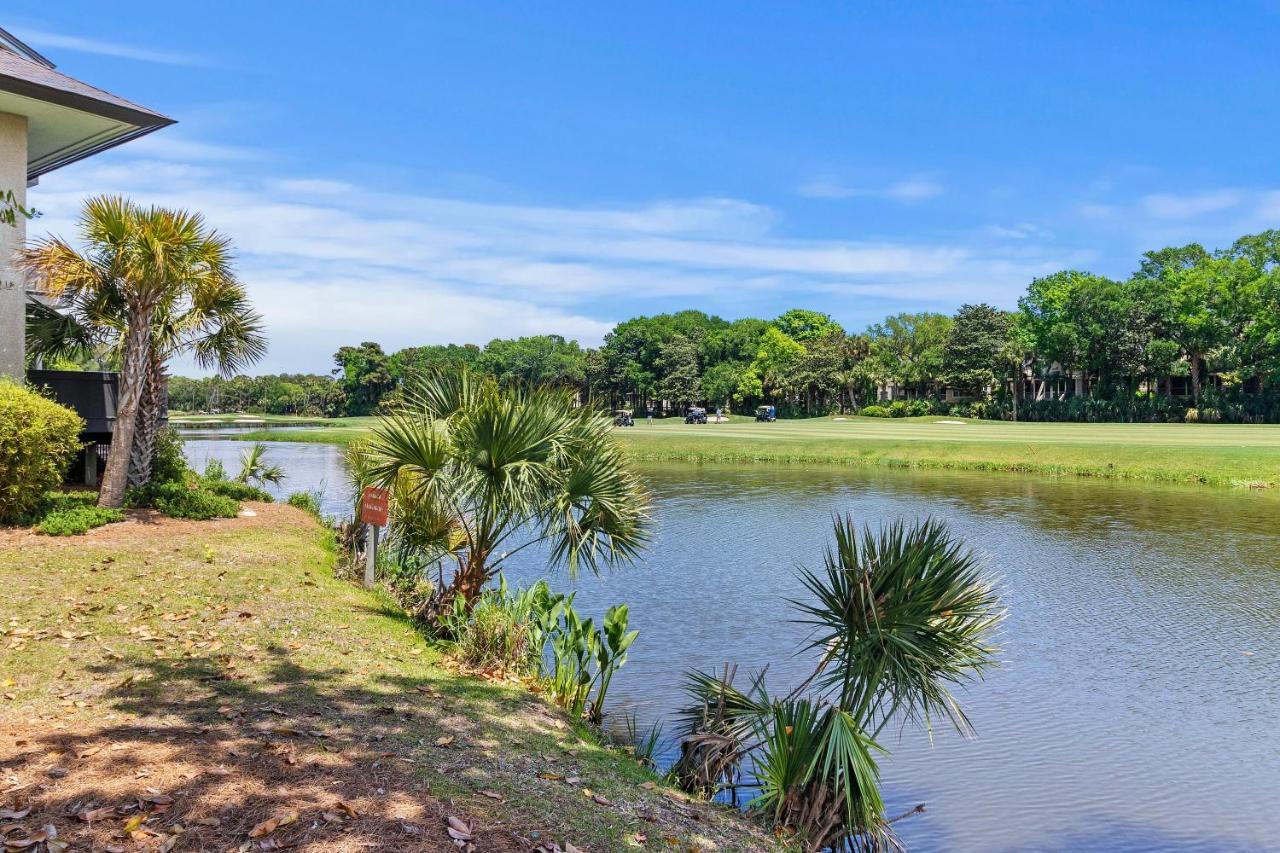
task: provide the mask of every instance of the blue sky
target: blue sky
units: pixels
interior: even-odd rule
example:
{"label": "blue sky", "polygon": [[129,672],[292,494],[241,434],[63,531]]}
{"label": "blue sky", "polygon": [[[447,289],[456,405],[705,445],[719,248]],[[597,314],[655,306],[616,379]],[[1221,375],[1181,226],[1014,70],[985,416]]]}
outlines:
{"label": "blue sky", "polygon": [[571,4],[222,2],[216,7],[135,2],[113,6],[65,1],[7,3],[3,25],[49,56],[63,71],[179,119],[177,126],[46,177],[30,198],[44,214],[31,230],[67,233],[81,198],[105,190],[199,209],[238,243],[242,274],[271,325],[272,349],[260,370],[326,371],[337,346],[372,339],[389,347],[554,332],[594,345],[614,322],[637,314],[696,307],[728,317],[775,315],[790,307],[821,308],[855,331],[897,310],[947,310],[978,300],[1012,308],[1030,278],[1069,266],[1124,277],[1145,249],[1195,240],[1213,246],[1280,223],[1280,64],[1274,60],[1280,13],[1276,3],[717,3]]}

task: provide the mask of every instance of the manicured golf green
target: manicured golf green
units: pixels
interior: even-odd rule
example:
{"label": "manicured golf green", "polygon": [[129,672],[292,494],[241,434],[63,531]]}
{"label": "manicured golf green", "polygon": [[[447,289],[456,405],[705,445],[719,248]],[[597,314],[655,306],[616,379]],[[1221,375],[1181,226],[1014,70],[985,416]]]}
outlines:
{"label": "manicured golf green", "polygon": [[[984,470],[1253,487],[1280,486],[1280,425],[1014,423],[934,417],[897,419],[821,418],[760,423],[737,416],[725,424],[685,425],[681,419],[639,420],[635,427],[617,430],[636,460],[794,464],[868,464],[894,467]],[[366,433],[374,419],[295,419],[298,423],[326,424],[315,428],[288,430],[289,418],[274,417],[268,429],[247,434],[248,439],[345,443]]]}

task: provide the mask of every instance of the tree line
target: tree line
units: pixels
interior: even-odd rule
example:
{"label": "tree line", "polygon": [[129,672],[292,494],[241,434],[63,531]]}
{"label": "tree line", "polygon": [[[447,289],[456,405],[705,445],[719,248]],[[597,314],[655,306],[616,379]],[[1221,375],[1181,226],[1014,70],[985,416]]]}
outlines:
{"label": "tree line", "polygon": [[728,320],[695,310],[632,318],[617,324],[594,349],[553,334],[491,341],[486,345],[427,345],[386,352],[375,341],[339,348],[330,374],[172,380],[169,399],[176,409],[241,410],[330,416],[371,414],[395,401],[407,379],[442,369],[462,367],[508,382],[569,386],[611,408],[681,412],[695,403],[748,413],[761,403],[774,404],[783,416],[810,416],[839,412],[906,414],[945,412],[983,417],[1055,420],[1280,420],[1280,402],[1274,389],[1280,376],[1280,231],[1266,231],[1214,252],[1196,244],[1147,252],[1134,274],[1121,281],[1083,271],[1065,270],[1032,281],[1013,312],[983,304],[965,305],[952,315],[924,312],[895,314],[861,332],[849,332],[824,312],[795,308],[775,317]]}

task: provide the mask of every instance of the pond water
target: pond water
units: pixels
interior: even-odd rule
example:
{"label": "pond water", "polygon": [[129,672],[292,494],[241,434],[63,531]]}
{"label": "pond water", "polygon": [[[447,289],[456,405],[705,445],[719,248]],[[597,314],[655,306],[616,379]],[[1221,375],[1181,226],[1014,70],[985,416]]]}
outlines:
{"label": "pond water", "polygon": [[[799,594],[795,566],[818,566],[834,512],[850,512],[868,523],[935,515],[986,556],[1010,614],[1000,634],[1003,666],[959,697],[978,731],[971,741],[940,729],[933,742],[914,726],[887,734],[882,769],[890,814],[927,802],[927,812],[897,824],[903,839],[913,851],[1280,851],[1280,496],[1266,493],[975,474],[761,466],[646,466],[655,501],[655,540],[638,564],[600,578],[552,577],[557,588],[576,587],[580,611],[595,614],[614,602],[628,602],[640,636],[611,693],[614,708],[634,711],[642,723],[662,719],[681,704],[679,674],[691,667],[714,668],[733,660],[745,671],[769,664],[772,684],[789,685],[808,673],[812,660],[794,655],[805,634],[791,619],[786,600]],[[325,486],[328,512],[348,511],[339,447],[272,443],[269,456],[290,475],[281,492]],[[222,458],[232,470],[245,442],[189,441],[187,455],[199,467],[205,458]],[[545,568],[532,557],[507,572],[512,580],[531,581]]]}

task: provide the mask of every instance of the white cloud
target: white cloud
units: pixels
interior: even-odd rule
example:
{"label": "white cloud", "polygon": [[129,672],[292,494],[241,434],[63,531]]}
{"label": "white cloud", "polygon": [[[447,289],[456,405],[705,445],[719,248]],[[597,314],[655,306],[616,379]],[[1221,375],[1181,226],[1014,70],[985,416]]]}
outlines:
{"label": "white cloud", "polygon": [[1012,225],[989,225],[984,229],[987,234],[994,237],[1004,239],[1025,240],[1033,238],[1040,239],[1046,239],[1051,236],[1048,231],[1032,223],[1019,223]]}
{"label": "white cloud", "polygon": [[915,201],[926,200],[942,194],[945,190],[943,186],[936,182],[920,178],[916,178],[894,183],[884,191],[884,196],[903,201]]}
{"label": "white cloud", "polygon": [[722,308],[734,317],[746,312],[742,304],[769,305],[818,295],[828,304],[869,296],[937,302],[982,299],[1008,304],[1030,278],[1066,264],[1043,256],[1028,240],[1001,250],[901,241],[809,240],[778,236],[776,211],[748,201],[728,198],[671,199],[631,204],[575,206],[502,203],[360,188],[324,175],[258,176],[215,146],[197,145],[185,161],[175,162],[183,146],[134,147],[48,175],[30,197],[45,215],[28,230],[73,236],[77,211],[86,195],[122,192],[141,202],[197,209],[236,243],[241,273],[268,324],[273,350],[259,370],[324,370],[338,345],[372,339],[390,348],[433,342],[485,342],[494,337],[553,332],[596,345],[617,318],[658,310],[656,303]]}
{"label": "white cloud", "polygon": [[1187,219],[1227,210],[1239,206],[1247,198],[1242,191],[1231,189],[1223,189],[1206,192],[1180,195],[1169,193],[1162,193],[1147,195],[1141,199],[1141,203],[1146,212],[1155,217],[1165,219]]}
{"label": "white cloud", "polygon": [[197,65],[202,64],[198,57],[186,53],[154,50],[98,39],[30,29],[15,29],[15,34],[23,41],[40,50],[54,49],[170,65]]}
{"label": "white cloud", "polygon": [[798,187],[796,193],[804,197],[818,199],[840,199],[859,198],[888,199],[906,203],[922,201],[938,196],[945,192],[945,186],[935,181],[919,175],[908,179],[898,181],[883,187],[861,187],[845,183],[830,177],[819,177],[806,182]]}

